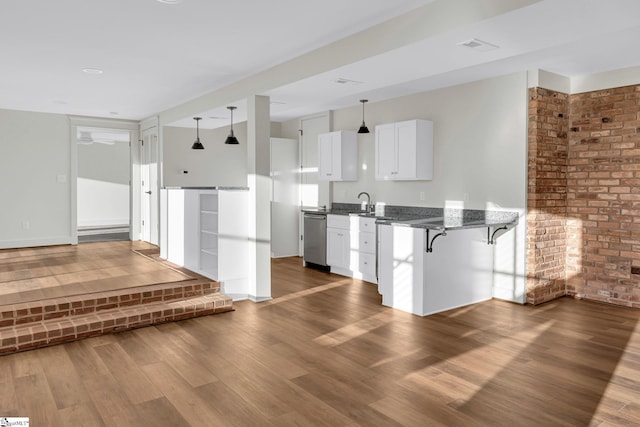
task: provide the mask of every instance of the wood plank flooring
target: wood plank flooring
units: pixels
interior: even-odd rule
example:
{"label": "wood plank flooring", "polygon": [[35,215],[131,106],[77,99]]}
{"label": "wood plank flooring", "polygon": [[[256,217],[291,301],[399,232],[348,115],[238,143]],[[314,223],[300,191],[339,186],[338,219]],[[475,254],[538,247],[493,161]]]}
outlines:
{"label": "wood plank flooring", "polygon": [[177,282],[200,276],[193,274],[187,274],[184,270],[167,268],[165,264],[158,263],[138,254],[132,250],[148,250],[156,247],[144,242],[119,241],[108,242],[85,243],[75,246],[66,245],[58,246],[22,249],[0,250],[0,305],[16,304],[51,298],[57,298],[102,291],[115,290],[160,283]]}
{"label": "wood plank flooring", "polygon": [[89,339],[48,348],[0,357],[0,416],[30,416],[31,425],[143,426],[587,426],[640,425],[640,311],[565,298],[539,306],[522,306],[495,300],[423,318],[381,306],[375,285],[301,267],[299,257],[272,261],[273,300],[258,304],[246,301],[233,304],[237,311]]}

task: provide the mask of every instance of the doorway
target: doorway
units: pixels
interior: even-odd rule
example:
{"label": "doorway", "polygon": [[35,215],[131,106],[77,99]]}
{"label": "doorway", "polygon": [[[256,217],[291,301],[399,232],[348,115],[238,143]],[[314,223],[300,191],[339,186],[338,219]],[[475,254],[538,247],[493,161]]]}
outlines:
{"label": "doorway", "polygon": [[140,142],[140,198],[141,202],[140,209],[141,220],[140,225],[140,232],[141,240],[148,242],[155,245],[159,245],[159,157],[158,130],[157,126],[142,129],[142,138]]}
{"label": "doorway", "polygon": [[331,199],[330,195],[331,187],[331,183],[324,181],[318,181],[318,134],[330,132],[332,124],[332,115],[330,111],[328,112],[303,118],[300,122],[300,207],[298,223],[299,225],[299,235],[303,237],[299,241],[299,254],[303,255],[304,223],[302,216],[302,210],[308,208],[327,207],[331,207]]}
{"label": "doorway", "polygon": [[121,240],[129,240],[130,236],[130,145],[131,135],[128,130],[106,129],[87,127],[76,127],[77,160],[77,230],[78,242],[87,242]]}

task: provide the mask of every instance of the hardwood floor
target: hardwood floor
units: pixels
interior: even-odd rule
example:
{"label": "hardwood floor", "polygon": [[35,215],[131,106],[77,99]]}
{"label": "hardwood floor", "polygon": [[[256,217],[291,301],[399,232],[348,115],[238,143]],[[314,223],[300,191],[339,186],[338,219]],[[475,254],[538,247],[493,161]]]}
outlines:
{"label": "hardwood floor", "polygon": [[273,300],[263,303],[237,302],[233,312],[145,328],[7,356],[0,357],[0,416],[29,416],[32,425],[205,426],[532,426],[640,425],[640,311],[565,298],[536,307],[522,306],[495,300],[423,318],[381,306],[375,285],[301,267],[300,258],[274,259],[272,265]]}
{"label": "hardwood floor", "polygon": [[50,298],[54,298],[161,283],[177,282],[199,276],[195,274],[187,274],[179,269],[170,269],[133,251],[145,251],[156,247],[144,242],[118,241],[116,242],[105,242],[85,243],[75,246],[68,245],[22,249],[0,250],[0,305],[15,304]]}

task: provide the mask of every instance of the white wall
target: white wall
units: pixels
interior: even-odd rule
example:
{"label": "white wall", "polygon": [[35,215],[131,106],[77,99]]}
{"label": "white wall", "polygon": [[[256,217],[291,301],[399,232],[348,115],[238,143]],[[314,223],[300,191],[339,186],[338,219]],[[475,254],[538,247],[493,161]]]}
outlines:
{"label": "white wall", "polygon": [[77,221],[79,227],[90,226],[128,225],[130,208],[129,204],[130,194],[130,150],[128,142],[117,142],[111,145],[97,143],[89,144],[78,144],[78,169],[77,204],[78,214]]}
{"label": "white wall", "polygon": [[640,67],[631,67],[627,68],[614,70],[588,75],[578,76],[571,78],[571,92],[572,94],[626,86],[631,85],[636,85],[640,80]]}
{"label": "white wall", "polygon": [[[520,212],[520,226],[498,239],[495,255],[494,295],[521,302],[524,295],[526,207],[527,145],[527,72],[522,72],[505,76],[379,102],[368,102],[365,107],[365,121],[371,133],[358,135],[359,176],[357,182],[333,182],[333,202],[358,203],[357,194],[366,190],[374,201],[394,205],[441,207],[463,207],[473,209],[500,209]],[[375,181],[375,125],[410,119],[426,119],[434,121],[434,179],[430,181]],[[333,111],[333,130],[357,130],[362,120],[362,107],[354,102],[354,108]],[[294,137],[300,120],[296,119],[282,124],[283,137]],[[419,195],[422,191],[425,196],[423,201]]]}
{"label": "white wall", "polygon": [[71,243],[70,219],[70,139],[68,118],[63,115],[6,110],[0,109],[0,196],[0,248],[19,247]]}
{"label": "white wall", "polygon": [[[488,203],[509,207],[525,208],[526,204],[526,157],[527,77],[525,72],[380,102],[365,105],[365,119],[371,133],[358,135],[359,178],[357,182],[334,182],[333,202],[357,203],[357,194],[362,191],[370,192],[372,200],[393,204],[439,207],[456,202],[463,203],[466,208],[485,209]],[[417,182],[375,181],[375,125],[410,119],[427,119],[434,122],[434,180]],[[350,129],[357,130],[361,121],[362,109],[356,108],[334,111],[333,130]],[[420,200],[420,192],[425,192],[425,200]]]}
{"label": "white wall", "polygon": [[[196,129],[172,127],[166,126],[162,128],[163,152],[163,187],[184,186],[247,186],[247,159],[246,155],[247,143],[247,126],[246,122],[234,124],[234,132],[241,144],[235,145],[223,144],[229,132],[228,126],[212,130],[208,129],[200,129],[200,139],[204,146],[205,150],[192,150],[191,147],[196,136]],[[183,174],[181,170],[188,170],[189,174]]]}

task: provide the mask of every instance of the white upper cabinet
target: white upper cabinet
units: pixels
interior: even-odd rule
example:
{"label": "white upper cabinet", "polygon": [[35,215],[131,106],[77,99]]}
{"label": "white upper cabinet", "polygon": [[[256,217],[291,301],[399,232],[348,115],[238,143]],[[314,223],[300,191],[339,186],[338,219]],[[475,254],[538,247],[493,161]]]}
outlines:
{"label": "white upper cabinet", "polygon": [[410,120],[401,122],[379,125],[375,129],[376,180],[431,180],[433,176],[433,122],[425,120]]}
{"label": "white upper cabinet", "polygon": [[318,135],[318,179],[326,181],[357,181],[357,137],[355,132],[351,131],[336,131]]}

